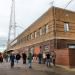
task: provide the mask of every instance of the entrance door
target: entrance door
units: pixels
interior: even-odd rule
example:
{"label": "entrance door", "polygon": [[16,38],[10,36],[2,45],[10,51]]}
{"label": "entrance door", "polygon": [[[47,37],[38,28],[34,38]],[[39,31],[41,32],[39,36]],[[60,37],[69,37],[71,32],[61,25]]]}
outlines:
{"label": "entrance door", "polygon": [[69,63],[71,67],[75,67],[75,48],[70,48],[69,51]]}

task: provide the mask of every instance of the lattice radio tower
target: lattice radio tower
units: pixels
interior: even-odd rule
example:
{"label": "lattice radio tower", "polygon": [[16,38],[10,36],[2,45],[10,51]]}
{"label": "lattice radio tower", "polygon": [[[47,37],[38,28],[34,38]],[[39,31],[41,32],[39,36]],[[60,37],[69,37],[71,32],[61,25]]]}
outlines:
{"label": "lattice radio tower", "polygon": [[16,37],[16,29],[15,16],[15,0],[12,0],[11,12],[10,16],[9,29],[8,36],[7,49],[9,49],[10,44],[12,40]]}

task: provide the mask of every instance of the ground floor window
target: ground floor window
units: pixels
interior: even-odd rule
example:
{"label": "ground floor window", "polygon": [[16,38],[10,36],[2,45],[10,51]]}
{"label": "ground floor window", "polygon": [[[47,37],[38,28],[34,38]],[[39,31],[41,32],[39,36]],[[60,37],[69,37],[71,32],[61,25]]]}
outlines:
{"label": "ground floor window", "polygon": [[70,44],[69,43],[68,48],[75,48],[75,44]]}
{"label": "ground floor window", "polygon": [[42,52],[49,52],[49,45],[44,45],[44,51]]}

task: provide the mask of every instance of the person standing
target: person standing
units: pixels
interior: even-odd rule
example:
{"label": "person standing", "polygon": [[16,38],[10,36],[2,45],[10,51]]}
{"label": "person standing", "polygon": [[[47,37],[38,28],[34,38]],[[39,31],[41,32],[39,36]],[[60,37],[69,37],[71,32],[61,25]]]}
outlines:
{"label": "person standing", "polygon": [[52,60],[54,67],[55,65],[56,54],[55,51],[52,51]]}
{"label": "person standing", "polygon": [[42,53],[39,53],[38,56],[38,60],[40,65],[42,62]]}
{"label": "person standing", "polygon": [[27,56],[26,53],[22,53],[23,64],[26,64],[26,60]]}
{"label": "person standing", "polygon": [[47,52],[46,57],[47,68],[48,67],[50,67],[51,58],[49,57],[51,57],[49,52]]}
{"label": "person standing", "polygon": [[33,57],[31,53],[29,52],[28,56],[28,60],[29,68],[32,68],[32,59]]}
{"label": "person standing", "polygon": [[2,64],[3,61],[3,57],[1,52],[0,54],[0,61]]}
{"label": "person standing", "polygon": [[16,55],[16,59],[17,63],[18,63],[21,57],[21,56],[18,52]]}
{"label": "person standing", "polygon": [[11,53],[10,58],[10,62],[11,60],[10,65],[11,63],[11,68],[15,67],[14,66],[14,61],[15,57],[14,53]]}
{"label": "person standing", "polygon": [[44,51],[43,56],[43,62],[45,65],[46,59],[46,55]]}

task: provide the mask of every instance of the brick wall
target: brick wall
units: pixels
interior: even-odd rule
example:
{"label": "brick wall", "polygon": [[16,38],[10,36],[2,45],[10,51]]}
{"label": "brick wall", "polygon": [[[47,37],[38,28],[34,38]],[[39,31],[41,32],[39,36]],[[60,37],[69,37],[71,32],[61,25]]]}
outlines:
{"label": "brick wall", "polygon": [[56,50],[56,64],[63,65],[64,65],[68,66],[69,64],[69,53],[68,49],[59,49],[61,50]]}

